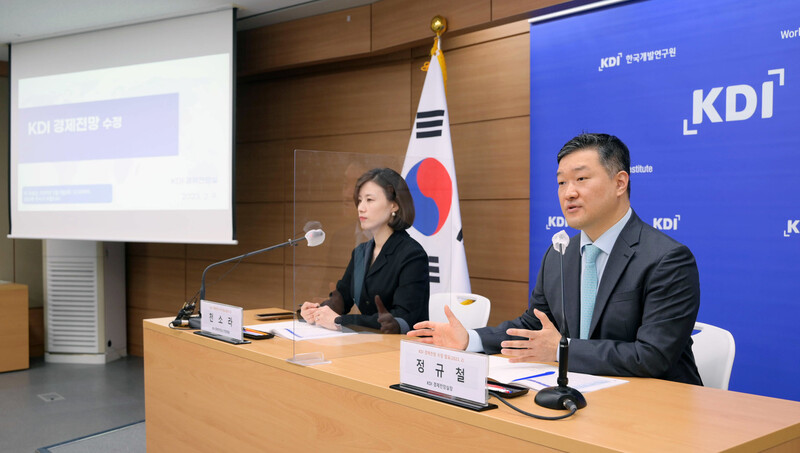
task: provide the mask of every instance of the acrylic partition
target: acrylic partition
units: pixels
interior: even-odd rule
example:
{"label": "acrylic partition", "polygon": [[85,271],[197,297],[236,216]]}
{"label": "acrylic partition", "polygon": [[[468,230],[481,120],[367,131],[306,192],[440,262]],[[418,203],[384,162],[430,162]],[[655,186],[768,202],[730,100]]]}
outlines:
{"label": "acrylic partition", "polygon": [[[318,304],[327,301],[343,276],[356,246],[371,239],[370,234],[361,229],[353,196],[356,180],[369,169],[388,167],[400,173],[402,169],[402,157],[337,152],[294,150],[293,214],[293,238],[301,237],[311,232],[310,245],[304,242],[292,247],[293,259],[292,286],[293,305],[296,312],[306,303]],[[345,357],[397,349],[399,344],[396,338],[388,338],[369,326],[345,325],[338,329],[327,329],[319,325],[306,322],[300,314],[296,314],[287,337],[293,338],[293,355],[288,361],[302,365],[314,365]],[[319,232],[313,230],[324,230],[325,240],[318,246]],[[358,308],[353,305],[348,314],[359,314]],[[335,317],[323,312],[323,318],[329,321]]]}

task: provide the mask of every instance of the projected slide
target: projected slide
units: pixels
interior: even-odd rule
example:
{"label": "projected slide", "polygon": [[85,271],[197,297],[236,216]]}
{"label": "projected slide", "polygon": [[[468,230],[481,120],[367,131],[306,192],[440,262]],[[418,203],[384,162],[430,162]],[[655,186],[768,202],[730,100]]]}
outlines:
{"label": "projected slide", "polygon": [[17,203],[20,211],[74,210],[169,210],[226,209],[230,203],[230,157],[226,151],[231,144],[230,105],[229,92],[218,87],[229,87],[229,54],[214,55],[23,79],[19,80],[18,117],[16,134],[18,150],[18,182]]}
{"label": "projected slide", "polygon": [[14,44],[11,48],[10,83],[10,136],[9,181],[10,238],[189,243],[235,243],[233,188],[233,122],[235,9],[217,11]]}

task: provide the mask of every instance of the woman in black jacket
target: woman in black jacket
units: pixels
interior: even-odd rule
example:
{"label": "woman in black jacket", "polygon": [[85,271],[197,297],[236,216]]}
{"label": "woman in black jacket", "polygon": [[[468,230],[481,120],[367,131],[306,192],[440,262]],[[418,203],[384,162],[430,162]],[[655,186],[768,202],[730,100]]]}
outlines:
{"label": "woman in black jacket", "polygon": [[[356,183],[353,197],[358,212],[361,228],[372,234],[372,239],[357,246],[353,251],[345,273],[328,299],[320,304],[305,301],[301,308],[301,314],[306,322],[330,329],[339,329],[343,325],[355,325],[379,329],[384,333],[405,333],[416,323],[428,319],[429,280],[428,257],[421,245],[404,231],[413,224],[415,213],[412,197],[404,179],[392,169],[379,168],[370,170],[361,176]],[[348,314],[355,304],[361,314]]]}

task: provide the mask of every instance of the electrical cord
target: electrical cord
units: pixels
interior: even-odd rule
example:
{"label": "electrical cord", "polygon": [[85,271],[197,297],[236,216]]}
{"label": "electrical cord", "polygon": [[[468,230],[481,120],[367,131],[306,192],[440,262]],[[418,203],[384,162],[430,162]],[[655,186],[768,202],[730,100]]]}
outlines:
{"label": "electrical cord", "polygon": [[187,301],[184,304],[176,316],[175,320],[169,322],[168,325],[171,329],[180,330],[194,330],[189,327],[178,325],[182,321],[188,321],[191,316],[194,312],[197,301],[197,298],[199,294],[199,290]]}
{"label": "electrical cord", "polygon": [[504,404],[516,411],[527,416],[542,420],[559,420],[567,418],[573,415],[577,412],[578,408],[574,401],[567,399],[563,402],[564,407],[568,409],[570,412],[564,415],[552,417],[544,416],[533,414],[518,408],[510,403],[505,399],[497,395],[492,393],[492,396],[498,399]]}

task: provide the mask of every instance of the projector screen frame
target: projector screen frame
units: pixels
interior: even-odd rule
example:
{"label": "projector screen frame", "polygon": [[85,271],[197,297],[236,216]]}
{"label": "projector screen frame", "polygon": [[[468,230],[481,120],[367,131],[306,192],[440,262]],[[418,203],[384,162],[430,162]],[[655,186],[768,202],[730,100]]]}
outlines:
{"label": "projector screen frame", "polygon": [[[8,165],[9,223],[9,239],[64,239],[127,242],[195,243],[212,244],[236,244],[236,101],[237,59],[236,7],[141,23],[9,45],[10,68],[9,89],[9,116],[10,120]],[[207,20],[202,17],[225,21],[218,29],[225,35],[223,39],[214,41],[212,48],[223,49],[221,53],[213,52],[190,54],[185,58],[171,57],[177,68],[188,60],[227,56],[227,63],[220,73],[225,75],[224,96],[219,98],[224,106],[225,127],[230,127],[219,134],[225,143],[224,157],[219,155],[217,145],[211,150],[214,159],[223,159],[225,167],[215,166],[213,161],[206,166],[219,168],[220,179],[209,179],[209,185],[219,183],[223,190],[215,203],[222,209],[173,209],[161,207],[149,209],[144,205],[137,209],[130,209],[127,221],[119,221],[116,215],[121,210],[113,210],[108,213],[89,205],[85,208],[69,202],[59,202],[70,208],[62,210],[59,206],[43,212],[27,211],[21,223],[19,202],[22,191],[17,171],[21,162],[18,153],[18,134],[22,135],[19,122],[20,101],[19,97],[20,81],[38,77],[60,77],[72,75],[69,71],[77,69],[74,73],[109,70],[109,68],[88,65],[78,69],[77,64],[67,65],[67,71],[46,69],[36,74],[18,71],[14,61],[19,61],[20,47],[59,39],[96,39],[106,33],[113,33],[124,29],[123,36],[133,33],[135,27],[151,27],[155,24],[170,27],[177,21]],[[99,232],[77,233],[61,227],[82,219],[98,225]],[[168,220],[171,225],[170,233],[153,234],[155,220]],[[199,226],[220,229],[224,234],[196,234]],[[121,67],[133,67],[142,63],[134,57]],[[199,185],[198,180],[189,178],[191,170],[183,169],[186,181]],[[168,55],[176,50],[155,50],[153,55]],[[154,65],[169,64],[170,60],[156,59]],[[205,207],[205,200],[194,200],[195,205]],[[221,213],[223,218],[212,219],[211,214]],[[100,157],[92,163],[112,160]],[[178,156],[182,148],[175,150],[175,160],[182,156]],[[51,224],[56,228],[38,228]],[[201,154],[198,162],[205,163]],[[151,176],[142,172],[145,179]],[[32,231],[30,224],[37,225]],[[191,36],[181,40],[190,41]],[[179,84],[180,78],[172,83]],[[149,227],[151,232],[144,233]],[[113,60],[118,65],[120,60]]]}

